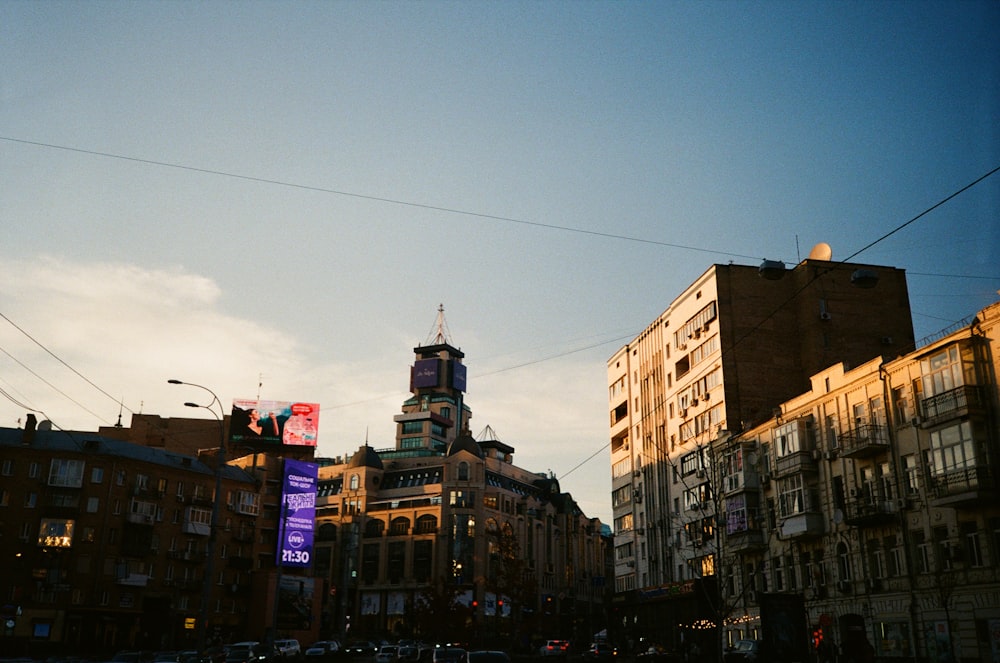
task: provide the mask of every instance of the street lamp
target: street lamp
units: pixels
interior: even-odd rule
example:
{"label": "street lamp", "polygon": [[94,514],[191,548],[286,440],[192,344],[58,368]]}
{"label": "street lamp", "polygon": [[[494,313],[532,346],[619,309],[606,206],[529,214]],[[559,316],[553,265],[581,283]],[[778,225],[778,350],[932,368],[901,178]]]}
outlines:
{"label": "street lamp", "polygon": [[[211,514],[209,534],[207,549],[204,583],[200,613],[200,626],[198,634],[198,649],[200,653],[206,649],[208,637],[208,611],[211,598],[211,588],[213,583],[215,548],[222,494],[222,469],[225,462],[225,411],[220,399],[212,390],[204,386],[175,379],[169,379],[168,384],[191,386],[201,389],[209,393],[214,399],[207,405],[191,402],[184,402],[185,407],[201,408],[208,411],[219,421],[220,431],[220,440],[217,452],[215,472],[215,492]],[[214,409],[217,404],[218,412]]]}

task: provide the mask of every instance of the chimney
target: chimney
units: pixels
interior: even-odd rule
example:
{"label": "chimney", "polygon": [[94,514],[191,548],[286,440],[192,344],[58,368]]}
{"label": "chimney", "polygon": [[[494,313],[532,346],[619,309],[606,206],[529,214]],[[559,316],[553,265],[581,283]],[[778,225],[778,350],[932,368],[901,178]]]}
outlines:
{"label": "chimney", "polygon": [[27,413],[25,425],[22,435],[22,444],[28,446],[32,444],[35,436],[37,421],[36,416],[32,413]]}

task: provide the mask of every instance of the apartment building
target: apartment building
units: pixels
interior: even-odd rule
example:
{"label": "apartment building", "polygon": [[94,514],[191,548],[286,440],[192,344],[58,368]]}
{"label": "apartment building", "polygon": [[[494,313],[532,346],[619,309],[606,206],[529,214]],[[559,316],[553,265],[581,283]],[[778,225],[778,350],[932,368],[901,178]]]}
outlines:
{"label": "apartment building", "polygon": [[325,625],[337,634],[339,626],[355,637],[417,637],[429,641],[493,642],[506,649],[523,647],[538,637],[588,638],[607,624],[609,542],[598,519],[587,517],[555,477],[515,466],[514,447],[499,440],[488,425],[476,439],[469,432],[471,410],[464,404],[465,378],[462,353],[441,335],[426,345],[414,348],[415,360],[411,370],[411,396],[401,405],[395,448],[376,450],[366,444],[345,461],[321,466],[317,507],[316,573],[331,578],[323,611]]}
{"label": "apartment building", "polygon": [[737,434],[719,433],[709,452],[706,477],[714,491],[705,507],[718,516],[719,528],[703,544],[717,556],[716,620],[723,625],[722,642],[765,635],[760,612],[773,597],[798,598],[814,643],[830,642],[847,654],[852,642],[866,642],[879,660],[993,661],[1000,650],[1000,408],[997,386],[1000,352],[1000,302],[981,311],[967,323],[898,358],[876,358],[853,367],[839,363],[813,374],[809,390],[778,405],[772,418]]}
{"label": "apartment building", "polygon": [[[72,653],[94,657],[109,655],[120,649],[195,648],[203,615],[220,638],[246,634],[248,628],[247,599],[254,588],[252,572],[264,550],[258,542],[261,497],[254,477],[240,468],[227,465],[221,469],[223,512],[214,552],[209,545],[216,480],[213,459],[142,446],[92,433],[52,430],[46,421],[35,426],[31,416],[25,429],[0,429],[0,602],[4,607],[4,627],[0,635],[0,647],[5,653],[35,656]],[[208,553],[212,552],[213,571],[208,575]],[[214,440],[218,440],[218,423],[213,421]],[[208,607],[202,611],[207,586]]]}
{"label": "apartment building", "polygon": [[646,329],[607,360],[614,529],[615,605],[632,640],[649,637],[679,648],[682,637],[697,630],[717,612],[716,556],[710,544],[716,533],[707,451],[722,430],[744,430],[770,418],[776,405],[808,389],[811,375],[835,363],[858,365],[875,357],[895,357],[913,348],[914,340],[904,271],[891,267],[830,262],[829,246],[817,245],[810,257],[791,268],[768,261],[761,266],[713,265],[684,290]]}

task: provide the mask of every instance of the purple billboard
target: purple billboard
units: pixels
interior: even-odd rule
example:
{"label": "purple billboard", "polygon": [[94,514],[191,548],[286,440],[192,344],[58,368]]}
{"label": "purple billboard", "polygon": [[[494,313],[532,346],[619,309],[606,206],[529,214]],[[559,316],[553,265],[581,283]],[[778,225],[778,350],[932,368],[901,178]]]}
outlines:
{"label": "purple billboard", "polygon": [[412,388],[430,388],[439,386],[439,370],[440,360],[435,358],[430,359],[422,359],[415,362],[412,371]]}
{"label": "purple billboard", "polygon": [[283,513],[279,523],[280,535],[275,562],[281,567],[310,567],[312,557],[318,470],[318,464],[287,459],[284,462],[284,474],[282,496]]}

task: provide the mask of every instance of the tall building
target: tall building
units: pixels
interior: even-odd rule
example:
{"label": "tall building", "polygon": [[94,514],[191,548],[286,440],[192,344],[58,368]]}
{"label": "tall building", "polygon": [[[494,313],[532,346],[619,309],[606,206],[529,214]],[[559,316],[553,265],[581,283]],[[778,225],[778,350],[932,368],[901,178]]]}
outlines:
{"label": "tall building", "polygon": [[411,370],[411,396],[402,405],[394,448],[376,450],[366,444],[345,461],[321,467],[317,511],[316,573],[331,579],[322,621],[331,634],[370,638],[417,637],[430,641],[500,642],[505,649],[523,647],[539,637],[574,637],[584,640],[607,626],[608,543],[599,520],[587,517],[554,477],[514,465],[515,448],[497,439],[488,425],[476,439],[469,433],[471,411],[464,405],[465,375],[462,353],[448,341],[439,315],[439,334],[425,345],[414,348],[415,360]]}
{"label": "tall building", "polygon": [[713,265],[679,295],[646,329],[607,360],[614,528],[615,600],[631,639],[650,637],[679,647],[682,636],[715,615],[717,559],[708,543],[714,538],[715,514],[706,507],[713,501],[706,452],[722,431],[741,431],[771,417],[775,406],[808,388],[811,375],[836,362],[857,365],[879,356],[893,357],[912,349],[914,340],[904,271],[890,267],[830,262],[830,249],[822,243],[802,262],[787,271],[782,264],[766,261],[760,268],[737,265]]}
{"label": "tall building", "polygon": [[1000,303],[994,303],[969,320],[900,357],[878,358],[853,366],[837,363],[813,375],[809,389],[779,405],[770,419],[737,434],[721,433],[710,448],[707,478],[714,490],[709,510],[719,515],[720,529],[702,543],[715,554],[720,581],[715,601],[723,643],[742,637],[769,637],[762,621],[775,601],[794,601],[816,648],[840,649],[845,657],[866,660],[857,651],[870,651],[880,660],[989,661],[1000,652],[1000,403],[996,376],[1000,373]]}

